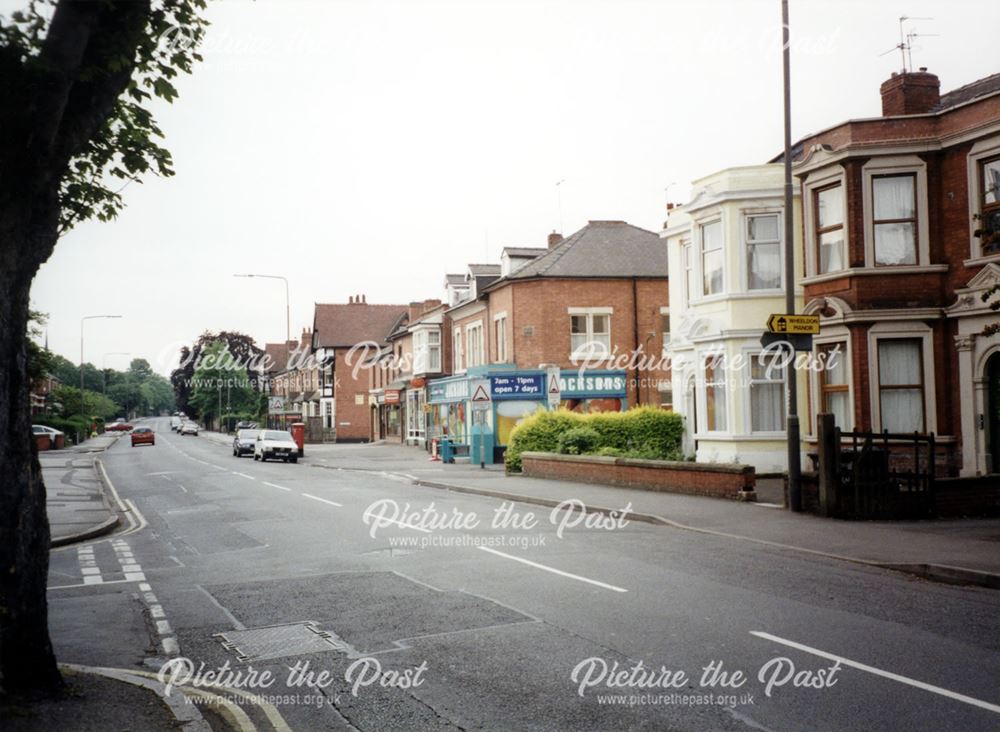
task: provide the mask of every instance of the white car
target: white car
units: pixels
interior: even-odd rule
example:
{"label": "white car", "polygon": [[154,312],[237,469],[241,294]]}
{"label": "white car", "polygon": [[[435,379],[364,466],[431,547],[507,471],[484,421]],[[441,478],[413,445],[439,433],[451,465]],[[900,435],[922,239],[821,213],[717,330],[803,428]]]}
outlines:
{"label": "white car", "polygon": [[182,424],[178,431],[179,435],[191,435],[198,436],[199,432],[199,426],[194,422],[189,421]]}
{"label": "white car", "polygon": [[171,417],[170,423],[170,427],[172,431],[177,431],[182,425],[182,421],[181,417],[175,415]]}
{"label": "white car", "polygon": [[38,435],[48,435],[54,443],[56,437],[65,433],[51,427],[40,425],[32,425],[33,434]]}
{"label": "white car", "polygon": [[265,461],[269,459],[281,459],[287,462],[296,463],[298,458],[298,446],[289,432],[277,430],[263,430],[258,433],[255,443],[254,452],[254,460]]}

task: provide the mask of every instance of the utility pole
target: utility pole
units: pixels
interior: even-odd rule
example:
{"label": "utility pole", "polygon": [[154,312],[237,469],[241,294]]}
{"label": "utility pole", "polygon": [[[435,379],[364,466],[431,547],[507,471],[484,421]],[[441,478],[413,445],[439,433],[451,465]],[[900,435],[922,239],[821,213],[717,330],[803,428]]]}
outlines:
{"label": "utility pole", "polygon": [[[783,54],[784,146],[784,218],[786,313],[795,314],[795,256],[794,242],[791,122],[790,67],[790,34],[788,0],[782,0]],[[797,374],[795,367],[793,350],[789,365],[786,369],[787,397],[788,412],[786,425],[787,439],[788,481],[789,509],[794,512],[802,512],[801,482],[800,429],[798,413]]]}

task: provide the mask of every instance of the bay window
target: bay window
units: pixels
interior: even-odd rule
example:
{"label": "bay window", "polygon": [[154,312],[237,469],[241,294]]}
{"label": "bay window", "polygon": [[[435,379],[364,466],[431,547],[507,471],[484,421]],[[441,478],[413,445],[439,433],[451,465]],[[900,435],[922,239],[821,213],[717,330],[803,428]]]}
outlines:
{"label": "bay window", "polygon": [[712,356],[705,359],[704,364],[705,396],[705,431],[725,431],[727,427],[726,390],[726,377],[724,359],[720,356]]}
{"label": "bay window", "polygon": [[751,432],[776,432],[785,430],[785,368],[773,363],[773,357],[754,354],[750,361],[750,379],[749,390],[751,425]]}
{"label": "bay window", "polygon": [[847,366],[845,344],[830,344],[817,347],[823,368],[819,373],[820,413],[829,413],[834,415],[836,425],[843,430],[849,430],[852,425]]}
{"label": "bay window", "polygon": [[982,233],[980,240],[983,254],[994,254],[1000,252],[1000,156],[989,159],[980,162],[980,189],[982,193],[980,211],[980,229]]}
{"label": "bay window", "polygon": [[815,227],[814,236],[817,258],[818,275],[838,271],[846,268],[846,258],[844,232],[844,206],[843,187],[840,183],[814,191],[813,208]]}
{"label": "bay window", "polygon": [[775,213],[750,215],[746,216],[746,252],[747,290],[776,289],[781,288],[781,249],[780,216]]}
{"label": "bay window", "polygon": [[873,235],[876,266],[917,264],[917,226],[916,183],[915,174],[877,176],[871,179]]}
{"label": "bay window", "polygon": [[701,226],[701,258],[703,282],[702,289],[702,295],[706,296],[723,293],[724,260],[723,241],[723,230],[721,221],[716,221]]}
{"label": "bay window", "polygon": [[896,433],[923,432],[925,424],[924,409],[924,383],[922,349],[922,339],[904,338],[900,339],[880,339],[877,346],[878,360],[878,382],[881,429]]}

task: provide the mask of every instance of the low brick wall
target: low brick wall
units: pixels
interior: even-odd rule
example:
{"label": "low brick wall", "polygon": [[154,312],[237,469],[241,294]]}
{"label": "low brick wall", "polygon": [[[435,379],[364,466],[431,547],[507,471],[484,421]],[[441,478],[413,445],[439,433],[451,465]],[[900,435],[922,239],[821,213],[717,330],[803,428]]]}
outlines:
{"label": "low brick wall", "polygon": [[935,484],[934,503],[936,515],[940,517],[989,516],[1000,516],[1000,479],[995,476],[985,476],[968,478],[938,479]]}
{"label": "low brick wall", "polygon": [[579,456],[525,451],[521,456],[523,474],[532,477],[574,481],[669,492],[736,499],[741,491],[753,491],[755,487],[755,472],[752,466],[729,464],[702,464],[691,462],[675,462],[604,456]]}

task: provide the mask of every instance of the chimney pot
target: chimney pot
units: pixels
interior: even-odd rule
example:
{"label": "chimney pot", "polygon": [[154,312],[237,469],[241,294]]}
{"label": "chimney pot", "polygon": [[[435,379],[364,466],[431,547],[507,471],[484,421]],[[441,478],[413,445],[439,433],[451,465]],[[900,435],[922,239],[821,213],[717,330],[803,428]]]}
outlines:
{"label": "chimney pot", "polygon": [[353,295],[351,296],[349,296],[349,304],[354,304],[354,299]]}

